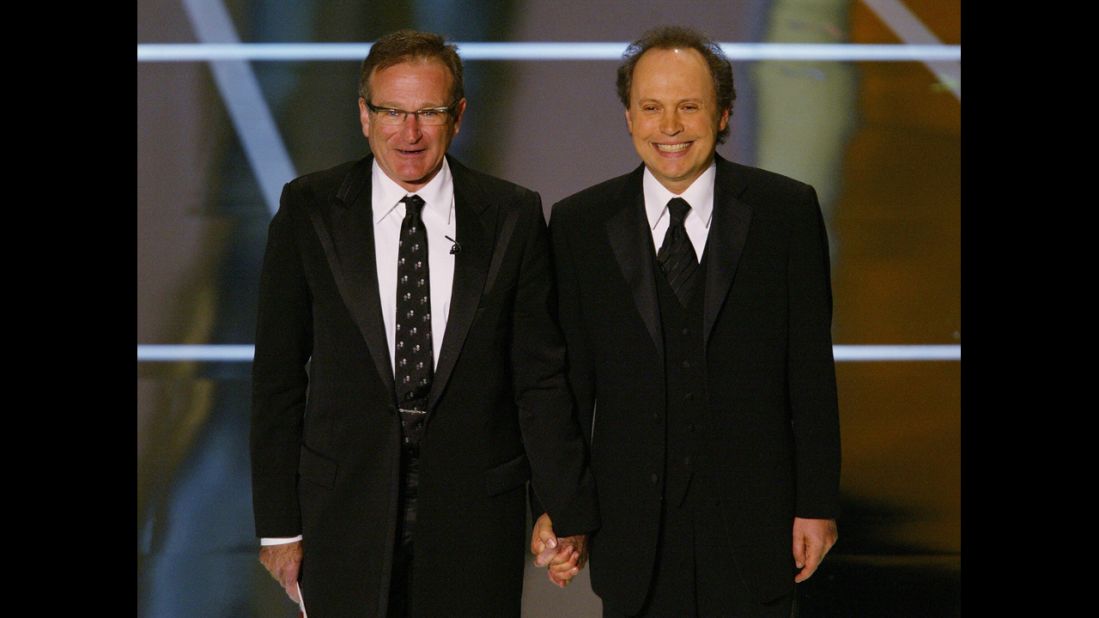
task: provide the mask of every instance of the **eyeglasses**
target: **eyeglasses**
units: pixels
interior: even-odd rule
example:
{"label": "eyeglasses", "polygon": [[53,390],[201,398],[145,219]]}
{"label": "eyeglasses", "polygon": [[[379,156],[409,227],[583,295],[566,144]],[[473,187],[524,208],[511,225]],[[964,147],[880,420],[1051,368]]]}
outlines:
{"label": "eyeglasses", "polygon": [[388,126],[398,126],[403,125],[408,115],[414,115],[422,126],[435,126],[447,124],[449,115],[458,103],[445,107],[427,108],[415,111],[409,111],[393,108],[376,106],[366,101],[366,104],[370,111],[376,114],[380,124]]}

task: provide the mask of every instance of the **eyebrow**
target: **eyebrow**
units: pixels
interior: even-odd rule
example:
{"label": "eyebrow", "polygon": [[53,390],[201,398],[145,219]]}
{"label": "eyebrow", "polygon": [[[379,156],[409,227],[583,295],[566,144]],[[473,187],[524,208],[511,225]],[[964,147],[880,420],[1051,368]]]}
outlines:
{"label": "eyebrow", "polygon": [[[681,99],[674,101],[677,103],[685,103],[689,102],[696,103],[704,103],[704,98],[687,98],[685,99]],[[645,98],[638,99],[638,104],[649,102],[661,103],[665,102],[663,100],[649,97]]]}
{"label": "eyebrow", "polygon": [[[407,111],[415,111],[427,109],[448,108],[447,104],[440,104],[436,105],[430,104],[417,106]],[[373,107],[405,110],[402,106],[396,104],[382,103],[376,103]]]}

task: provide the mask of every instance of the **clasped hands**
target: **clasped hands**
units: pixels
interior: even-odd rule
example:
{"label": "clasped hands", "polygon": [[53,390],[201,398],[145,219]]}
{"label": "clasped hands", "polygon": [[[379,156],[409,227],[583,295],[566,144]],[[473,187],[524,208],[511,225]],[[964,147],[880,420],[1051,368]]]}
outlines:
{"label": "clasped hands", "polygon": [[551,520],[547,512],[538,518],[533,527],[531,541],[531,553],[535,556],[534,565],[540,567],[547,567],[547,574],[550,581],[563,589],[583,567],[587,560],[587,535],[577,535],[559,538],[554,533]]}

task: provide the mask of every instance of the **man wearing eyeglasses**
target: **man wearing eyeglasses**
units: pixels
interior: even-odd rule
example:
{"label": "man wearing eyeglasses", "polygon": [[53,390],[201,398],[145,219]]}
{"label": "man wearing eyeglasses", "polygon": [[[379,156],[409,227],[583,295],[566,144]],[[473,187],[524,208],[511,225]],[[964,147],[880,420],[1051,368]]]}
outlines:
{"label": "man wearing eyeglasses", "polygon": [[[467,108],[457,50],[435,34],[401,31],[378,39],[361,67],[359,117],[373,155],[288,182],[270,229],[261,280],[253,380],[252,439],[253,499],[261,562],[311,616],[519,616],[524,561],[526,485],[530,479],[564,546],[580,545],[597,524],[594,490],[564,374],[565,349],[550,312],[555,301],[546,227],[537,193],[469,169],[445,154]],[[553,568],[575,568],[576,559]]]}

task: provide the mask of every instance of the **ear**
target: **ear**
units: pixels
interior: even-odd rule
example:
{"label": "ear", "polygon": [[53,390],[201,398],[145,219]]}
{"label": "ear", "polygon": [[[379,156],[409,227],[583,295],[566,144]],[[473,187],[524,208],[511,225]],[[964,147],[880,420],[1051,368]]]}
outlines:
{"label": "ear", "polygon": [[369,110],[363,97],[359,97],[358,101],[358,105],[360,113],[360,121],[363,134],[368,140],[370,135],[370,115]]}
{"label": "ear", "polygon": [[628,133],[632,136],[632,120],[629,108],[626,108],[624,111],[627,127]]}
{"label": "ear", "polygon": [[467,99],[463,97],[455,106],[454,117],[453,135],[457,135],[460,131],[460,127],[467,104]]}
{"label": "ear", "polygon": [[718,132],[724,131],[728,124],[730,115],[730,110],[728,109],[723,110],[719,119],[718,128]]}

